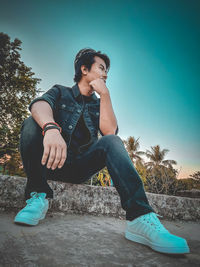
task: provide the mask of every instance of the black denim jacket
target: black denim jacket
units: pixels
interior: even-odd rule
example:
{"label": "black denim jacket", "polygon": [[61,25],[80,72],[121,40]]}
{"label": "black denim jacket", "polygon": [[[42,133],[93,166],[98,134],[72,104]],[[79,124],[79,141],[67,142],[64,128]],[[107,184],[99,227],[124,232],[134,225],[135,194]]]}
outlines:
{"label": "black denim jacket", "polygon": [[[53,111],[54,120],[61,126],[62,130],[62,134],[67,143],[67,147],[70,147],[71,137],[73,132],[83,111],[83,116],[85,124],[88,129],[90,133],[90,140],[88,144],[85,144],[80,147],[80,152],[85,150],[89,146],[96,140],[98,139],[98,130],[103,137],[103,134],[99,128],[100,112],[100,98],[96,97],[94,92],[90,97],[90,101],[85,104],[82,100],[80,104],[76,100],[80,93],[80,90],[77,83],[71,88],[60,85],[55,85],[49,90],[40,97],[37,98],[32,101],[29,106],[30,111],[32,104],[39,100],[43,100],[49,103]],[[118,133],[118,125],[115,134],[116,136]]]}

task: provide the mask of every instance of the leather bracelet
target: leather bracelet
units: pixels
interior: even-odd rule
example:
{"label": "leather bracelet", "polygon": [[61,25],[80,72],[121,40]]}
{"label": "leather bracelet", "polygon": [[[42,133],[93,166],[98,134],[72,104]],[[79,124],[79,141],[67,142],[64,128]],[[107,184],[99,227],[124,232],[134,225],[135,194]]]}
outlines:
{"label": "leather bracelet", "polygon": [[55,122],[49,122],[43,125],[42,129],[43,131],[45,127],[50,124],[53,125],[57,125],[55,126],[61,127]]}
{"label": "leather bracelet", "polygon": [[55,126],[57,125],[53,125],[51,126],[45,127],[43,131],[42,132],[43,137],[44,136],[46,131],[50,129],[58,129],[61,134],[62,130],[61,127]]}

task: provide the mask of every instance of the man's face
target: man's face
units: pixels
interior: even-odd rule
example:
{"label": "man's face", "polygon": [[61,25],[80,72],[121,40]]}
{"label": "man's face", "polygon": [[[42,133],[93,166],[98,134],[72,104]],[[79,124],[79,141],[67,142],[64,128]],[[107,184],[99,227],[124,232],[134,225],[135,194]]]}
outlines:
{"label": "man's face", "polygon": [[106,65],[103,59],[97,56],[94,57],[95,62],[92,65],[90,71],[86,70],[88,69],[82,70],[85,75],[83,75],[88,83],[98,78],[102,77],[106,83],[107,75]]}

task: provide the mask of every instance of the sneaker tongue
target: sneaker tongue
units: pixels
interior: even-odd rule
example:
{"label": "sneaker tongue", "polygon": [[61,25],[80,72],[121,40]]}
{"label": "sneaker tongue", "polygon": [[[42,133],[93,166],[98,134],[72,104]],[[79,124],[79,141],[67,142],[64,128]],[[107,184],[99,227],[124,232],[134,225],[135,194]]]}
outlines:
{"label": "sneaker tongue", "polygon": [[31,194],[31,198],[32,197],[37,195],[37,192],[31,192],[30,196]]}
{"label": "sneaker tongue", "polygon": [[45,198],[46,197],[46,193],[42,192],[38,193],[36,192],[32,192],[31,195],[31,197],[38,198],[38,197]]}
{"label": "sneaker tongue", "polygon": [[46,196],[46,193],[38,193],[39,196],[43,198],[47,197]]}

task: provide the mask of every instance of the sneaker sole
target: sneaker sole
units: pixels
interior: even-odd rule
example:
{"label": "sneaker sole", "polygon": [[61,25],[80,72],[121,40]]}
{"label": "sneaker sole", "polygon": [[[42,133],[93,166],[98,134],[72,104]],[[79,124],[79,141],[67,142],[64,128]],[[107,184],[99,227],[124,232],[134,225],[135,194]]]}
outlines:
{"label": "sneaker sole", "polygon": [[140,243],[144,245],[148,246],[154,250],[162,253],[175,254],[185,254],[190,252],[190,251],[189,247],[163,247],[159,246],[156,244],[150,242],[150,241],[143,237],[129,232],[130,231],[126,231],[125,234],[125,238],[134,242]]}
{"label": "sneaker sole", "polygon": [[16,216],[14,220],[14,223],[22,225],[29,225],[34,226],[38,224],[41,219],[42,221],[45,217],[47,212],[46,212],[42,214],[41,218],[37,219],[39,220],[35,220],[28,218],[18,216],[20,217],[18,217]]}

